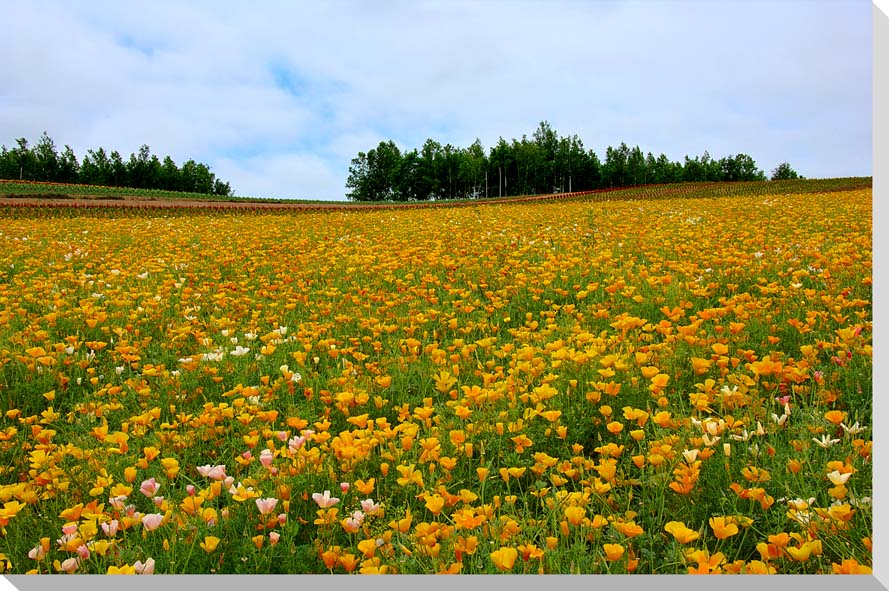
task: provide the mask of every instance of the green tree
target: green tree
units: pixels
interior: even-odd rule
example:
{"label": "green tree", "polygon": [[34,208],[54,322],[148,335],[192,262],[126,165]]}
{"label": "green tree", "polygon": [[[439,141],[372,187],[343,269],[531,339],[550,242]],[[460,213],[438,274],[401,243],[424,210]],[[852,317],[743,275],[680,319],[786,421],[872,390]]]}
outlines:
{"label": "green tree", "polygon": [[213,194],[220,196],[231,196],[233,193],[230,183],[222,181],[221,179],[216,179],[214,183]]}
{"label": "green tree", "polygon": [[183,191],[192,192],[196,192],[196,188],[199,182],[199,173],[197,169],[197,163],[192,159],[188,159],[182,166],[180,171],[181,177],[181,185]]}
{"label": "green tree", "polygon": [[[705,150],[701,159],[701,165],[703,169],[703,176],[702,181],[713,182],[720,182],[726,180],[726,168],[723,164],[725,159],[718,160],[711,158],[707,150]],[[733,169],[733,164],[728,167]]]}
{"label": "green tree", "polygon": [[685,160],[682,179],[686,182],[698,182],[706,180],[706,171],[704,166],[698,157],[691,159],[686,155]]}
{"label": "green tree", "polygon": [[441,186],[444,191],[444,198],[449,199],[457,198],[457,185],[459,181],[460,165],[460,151],[450,144],[446,144],[441,151],[441,158],[438,159],[439,166],[438,171],[439,181]]}
{"label": "green tree", "polygon": [[559,191],[564,192],[583,190],[592,187],[586,179],[589,166],[589,154],[584,150],[582,141],[576,134],[570,137],[562,137],[558,139],[558,146],[555,152],[555,158],[553,164],[554,175],[553,184]]}
{"label": "green tree", "polygon": [[414,201],[425,200],[429,198],[429,194],[424,185],[423,178],[422,162],[417,150],[412,150],[403,154],[398,164],[398,169],[395,171],[393,189],[395,199],[399,201]]}
{"label": "green tree", "polygon": [[370,201],[370,189],[369,182],[370,178],[368,158],[366,152],[359,152],[357,156],[352,159],[348,170],[349,174],[346,183],[346,187],[352,190],[346,195],[350,200],[357,201]]}
{"label": "green tree", "polygon": [[15,148],[9,150],[4,146],[0,146],[0,178],[11,179],[92,184],[110,186],[193,191],[205,193],[231,194],[230,184],[218,180],[206,164],[192,162],[187,175],[183,174],[168,155],[162,162],[158,157],[151,154],[148,145],[142,145],[137,153],[131,154],[129,161],[124,161],[119,152],[113,151],[109,156],[103,147],[88,151],[80,164],[72,148],[67,145],[61,154],[57,153],[55,143],[44,131],[37,144],[30,148],[26,138],[17,138]]}
{"label": "green tree", "polygon": [[557,188],[560,184],[559,179],[563,162],[559,157],[559,135],[552,128],[548,121],[543,120],[539,125],[532,137],[538,149],[536,167],[534,171],[533,189],[529,192],[548,192]]}
{"label": "green tree", "polygon": [[58,178],[59,182],[71,183],[75,183],[79,182],[79,172],[80,166],[73,150],[69,145],[65,145],[65,149],[60,156],[58,160],[59,165]]}
{"label": "green tree", "polygon": [[468,148],[462,151],[460,155],[459,170],[460,182],[462,186],[461,196],[465,198],[477,198],[484,195],[485,172],[487,165],[487,158],[483,147],[480,140],[476,139]]}
{"label": "green tree", "polygon": [[124,162],[121,155],[118,151],[115,150],[110,153],[110,181],[107,185],[120,187],[133,186],[129,184],[129,176],[127,166]]}
{"label": "green tree", "polygon": [[195,163],[195,183],[193,191],[198,193],[207,194],[212,194],[215,180],[215,175],[212,173],[207,165],[203,163]]}
{"label": "green tree", "polygon": [[372,179],[372,189],[376,200],[388,200],[394,198],[394,192],[393,188],[395,177],[401,158],[400,150],[392,140],[385,142],[380,142],[375,151],[373,149],[370,154]]}
{"label": "green tree", "polygon": [[399,148],[391,141],[381,141],[376,148],[369,150],[366,154],[362,152],[351,162],[346,186],[353,190],[347,195],[351,200],[360,201],[380,201],[392,199],[395,195],[394,186],[398,169],[402,158]]}
{"label": "green tree", "polygon": [[730,156],[720,159],[719,163],[722,169],[722,180],[730,182],[735,181],[746,181],[765,180],[763,172],[757,169],[755,161],[748,155],[742,153],[735,156]]}
{"label": "green tree", "polygon": [[439,176],[439,169],[443,167],[441,163],[442,157],[442,145],[436,141],[428,138],[424,143],[419,155],[420,161],[420,168],[421,178],[418,193],[426,195],[425,199],[439,199],[443,197],[441,178]]}
{"label": "green tree", "polygon": [[793,169],[789,163],[783,162],[773,170],[770,179],[771,181],[780,180],[790,180],[799,178],[798,173]]}
{"label": "green tree", "polygon": [[544,166],[545,158],[543,148],[523,135],[520,141],[513,140],[513,150],[515,157],[516,172],[515,183],[515,190],[513,194],[524,195],[539,193],[547,193],[551,191],[545,188],[549,180]]}
{"label": "green tree", "polygon": [[0,148],[0,178],[5,179],[13,179],[17,178],[18,172],[18,168],[14,152],[8,150],[4,144]]}
{"label": "green tree", "polygon": [[27,139],[22,137],[16,140],[17,146],[8,151],[4,145],[0,151],[0,168],[1,178],[8,179],[37,180],[37,163],[33,151],[29,148]]}
{"label": "green tree", "polygon": [[36,167],[34,180],[47,181],[53,182],[58,180],[59,172],[59,163],[55,145],[52,139],[48,136],[47,132],[44,131],[37,144],[32,151],[34,156]]}
{"label": "green tree", "polygon": [[645,157],[646,183],[657,184],[667,182],[662,180],[663,176],[661,168],[658,166],[657,161],[651,152],[648,152]]}
{"label": "green tree", "polygon": [[114,184],[114,172],[111,159],[108,156],[104,149],[100,147],[96,150],[88,150],[81,164],[80,171],[80,182],[87,184],[92,184],[106,186]]}
{"label": "green tree", "polygon": [[764,172],[758,168],[756,162],[751,156],[742,153],[735,156],[735,159],[738,164],[740,179],[744,181],[763,181],[767,178]]}
{"label": "green tree", "polygon": [[491,187],[497,186],[496,191],[492,189],[489,193],[493,196],[504,197],[510,195],[509,188],[510,171],[515,167],[515,155],[511,145],[502,137],[500,137],[497,144],[491,149],[488,161],[489,170],[491,178]]}
{"label": "green tree", "polygon": [[647,172],[645,158],[639,146],[636,146],[628,153],[626,170],[627,172],[627,186],[633,186],[647,183]]}
{"label": "green tree", "polygon": [[212,194],[214,187],[215,178],[208,168],[205,164],[195,162],[192,158],[183,164],[180,172],[182,180],[182,190],[189,192],[208,194]]}
{"label": "green tree", "polygon": [[163,161],[158,172],[159,184],[161,189],[172,191],[180,191],[182,186],[181,173],[177,165],[170,156],[166,156]]}
{"label": "green tree", "polygon": [[610,146],[606,149],[606,158],[602,168],[603,186],[610,187],[622,187],[627,185],[627,167],[630,150],[626,144],[622,142],[619,147],[615,149]]}
{"label": "green tree", "polygon": [[576,191],[581,190],[590,190],[602,188],[603,184],[602,177],[602,164],[594,150],[591,149],[581,161],[579,177],[579,183],[572,188]]}
{"label": "green tree", "polygon": [[412,150],[401,154],[393,142],[382,142],[367,153],[362,152],[352,161],[347,182],[350,200],[398,199],[403,200],[477,198],[481,196],[511,196],[562,191],[575,191],[656,183],[737,181],[764,180],[765,176],[750,156],[741,154],[714,160],[706,150],[700,158],[685,156],[684,163],[671,161],[663,154],[655,158],[651,151],[644,155],[639,145],[631,149],[624,141],[616,148],[608,146],[603,163],[593,150],[586,151],[579,136],[561,137],[545,119],[539,125],[530,139],[526,136],[508,141],[501,136],[486,156],[478,138],[467,148],[461,148],[427,139],[421,150]]}
{"label": "green tree", "polygon": [[129,186],[136,188],[148,188],[150,184],[150,164],[151,156],[150,149],[148,145],[143,144],[139,149],[138,154],[132,153],[127,164],[127,174],[129,182]]}
{"label": "green tree", "polygon": [[161,189],[161,172],[162,166],[160,161],[156,155],[152,155],[149,160],[147,165],[146,172],[145,187],[152,189]]}
{"label": "green tree", "polygon": [[660,183],[672,183],[681,182],[683,178],[683,172],[682,165],[678,162],[671,162],[666,155],[662,153],[656,160],[654,164],[654,168],[656,180],[653,182]]}

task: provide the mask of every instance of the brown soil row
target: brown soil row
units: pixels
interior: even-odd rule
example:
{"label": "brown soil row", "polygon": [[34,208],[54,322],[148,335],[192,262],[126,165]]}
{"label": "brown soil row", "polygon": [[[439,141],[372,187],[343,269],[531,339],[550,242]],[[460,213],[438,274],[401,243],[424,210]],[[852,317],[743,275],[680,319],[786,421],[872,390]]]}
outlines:
{"label": "brown soil row", "polygon": [[488,199],[478,201],[393,203],[280,203],[258,202],[224,201],[153,198],[139,196],[125,195],[109,198],[97,195],[57,196],[36,197],[30,196],[8,196],[0,195],[0,206],[5,205],[52,207],[131,207],[154,208],[199,208],[308,210],[322,210],[331,209],[354,210],[389,208],[440,207],[468,206],[480,204],[498,204],[565,199],[595,192],[596,191]]}

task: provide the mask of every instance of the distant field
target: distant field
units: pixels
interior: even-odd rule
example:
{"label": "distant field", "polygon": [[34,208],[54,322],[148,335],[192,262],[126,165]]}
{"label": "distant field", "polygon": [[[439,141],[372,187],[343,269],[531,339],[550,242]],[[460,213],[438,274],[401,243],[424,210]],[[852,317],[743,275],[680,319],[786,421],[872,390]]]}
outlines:
{"label": "distant field", "polygon": [[120,187],[41,182],[28,182],[4,180],[0,180],[0,198],[11,198],[34,197],[49,199],[78,199],[111,200],[139,199],[148,200],[182,200],[236,202],[240,201],[261,202],[279,202],[283,200],[248,197],[209,195],[209,194]]}
{"label": "distant field", "polygon": [[872,177],[848,177],[850,178],[724,183],[684,183],[635,187],[548,195],[470,200],[457,200],[406,203],[386,202],[382,203],[362,202],[274,199],[239,196],[227,197],[203,194],[101,186],[0,180],[0,203],[33,203],[57,204],[66,200],[82,204],[106,204],[111,200],[123,205],[151,206],[213,204],[222,206],[228,204],[275,204],[292,206],[315,205],[350,207],[399,206],[403,205],[420,206],[432,204],[492,203],[525,200],[586,198],[591,199],[657,199],[671,197],[714,197],[750,194],[769,194],[823,192],[872,188]]}
{"label": "distant field", "polygon": [[196,200],[124,199],[108,201],[6,199],[0,213],[0,573],[632,573],[867,573],[872,565],[872,192],[869,178],[780,182],[671,185],[446,207],[365,208],[359,205],[231,203],[200,209]]}

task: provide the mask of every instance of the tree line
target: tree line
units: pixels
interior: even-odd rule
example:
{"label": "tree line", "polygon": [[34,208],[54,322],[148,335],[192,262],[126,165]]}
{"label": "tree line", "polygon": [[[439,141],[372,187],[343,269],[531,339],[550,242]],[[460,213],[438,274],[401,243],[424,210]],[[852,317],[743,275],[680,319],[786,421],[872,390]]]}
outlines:
{"label": "tree line", "polygon": [[229,196],[233,194],[229,183],[216,178],[207,165],[189,159],[179,167],[168,155],[161,160],[150,152],[149,146],[143,145],[125,161],[118,151],[107,152],[103,147],[88,151],[80,163],[71,147],[66,145],[60,154],[52,140],[45,131],[37,143],[31,147],[25,138],[19,138],[12,150],[0,145],[0,179],[56,182],[189,192]]}
{"label": "tree line", "polygon": [[[355,201],[412,201],[498,197],[591,190],[649,184],[711,181],[715,182],[765,180],[766,176],[748,154],[740,154],[714,159],[705,151],[703,156],[690,159],[687,155],[683,162],[670,161],[664,154],[656,157],[650,152],[644,154],[638,146],[631,148],[623,142],[616,148],[609,146],[602,162],[593,150],[586,150],[578,136],[560,137],[547,121],[542,121],[530,139],[526,135],[508,142],[502,138],[486,153],[479,139],[465,149],[427,139],[422,148],[402,152],[392,140],[386,141],[352,159],[346,184],[349,199]],[[799,178],[788,163],[784,163],[773,171],[772,180]]]}

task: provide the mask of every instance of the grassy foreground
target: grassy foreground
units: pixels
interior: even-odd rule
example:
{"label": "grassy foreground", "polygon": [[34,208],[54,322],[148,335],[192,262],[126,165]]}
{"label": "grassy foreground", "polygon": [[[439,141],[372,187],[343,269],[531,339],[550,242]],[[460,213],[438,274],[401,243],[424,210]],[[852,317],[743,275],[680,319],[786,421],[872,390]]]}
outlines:
{"label": "grassy foreground", "polygon": [[489,573],[809,573],[866,572],[871,565],[872,260],[871,189],[835,193],[747,192],[724,197],[687,190],[671,196],[641,188],[632,199],[489,205],[443,209],[292,212],[185,212],[175,215],[85,215],[76,210],[0,208],[0,571],[53,573],[432,572]]}

